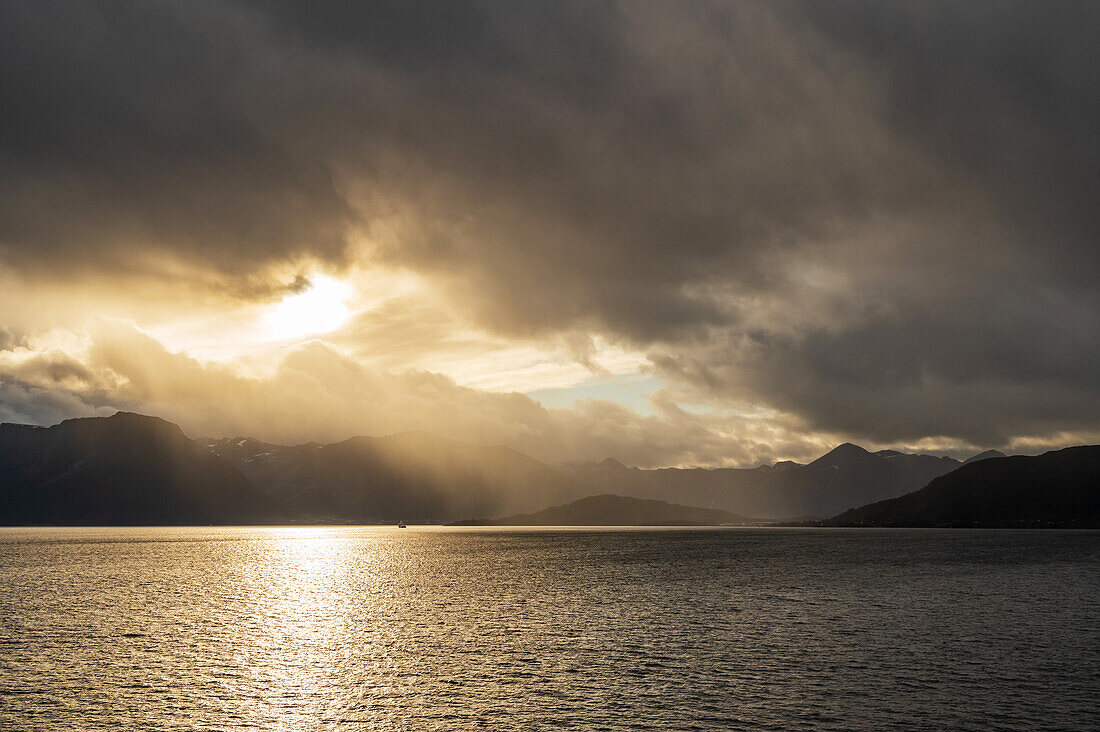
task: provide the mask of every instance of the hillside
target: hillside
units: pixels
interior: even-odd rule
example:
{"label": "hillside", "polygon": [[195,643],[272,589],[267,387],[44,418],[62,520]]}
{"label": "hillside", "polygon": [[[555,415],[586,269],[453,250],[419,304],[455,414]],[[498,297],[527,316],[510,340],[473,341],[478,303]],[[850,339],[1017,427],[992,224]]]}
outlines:
{"label": "hillside", "polygon": [[861,526],[1036,527],[1100,527],[1100,446],[1082,446],[1049,452],[1036,457],[1020,456],[993,458],[965,465],[957,470],[933,481],[925,488],[895,499],[878,502],[845,512],[828,521],[830,525]]}
{"label": "hillside", "polygon": [[550,526],[620,526],[671,525],[711,525],[751,523],[751,520],[725,511],[672,504],[660,501],[606,494],[583,498],[564,505],[556,506],[533,513],[509,516],[497,519],[471,519],[455,522],[455,525],[487,525],[510,526],[535,525]]}
{"label": "hillside", "polygon": [[472,446],[419,430],[383,437],[357,437],[334,444],[273,445],[242,437],[207,441],[209,448],[235,465],[259,487],[306,519],[375,522],[413,521],[420,522],[449,521],[465,517],[526,513],[589,495],[610,494],[720,509],[737,514],[773,518],[834,515],[845,509],[912,491],[960,465],[957,460],[887,451],[873,454],[855,445],[844,444],[808,465],[787,462],[751,469],[676,469],[638,470],[611,459],[565,469],[554,468],[508,448]]}
{"label": "hillside", "polygon": [[277,503],[257,489],[230,464],[188,439],[176,425],[157,418],[120,412],[109,418],[72,419],[48,428],[11,424],[0,425],[0,524],[128,525],[251,524],[285,521],[287,516]]}
{"label": "hillside", "polygon": [[873,453],[847,442],[807,465],[789,462],[749,469],[675,469],[641,470],[625,467],[613,461],[574,468],[570,477],[586,488],[586,494],[608,493],[723,509],[737,514],[777,519],[798,516],[829,516],[872,501],[899,496],[924,486],[932,479],[956,469],[961,463],[955,459],[887,451]]}
{"label": "hillside", "polygon": [[[960,466],[957,460],[889,451],[874,453],[848,443],[806,465],[785,462],[748,469],[675,469],[639,470],[610,459],[590,465],[556,469],[509,448],[474,446],[418,430],[382,437],[355,437],[333,444],[274,445],[246,437],[192,442],[175,425],[154,417],[120,413],[112,417],[70,420],[50,428],[0,425],[0,521],[7,523],[266,523],[280,518],[308,522],[383,523],[402,521],[433,523],[480,516],[524,515],[589,496],[607,494],[718,510],[766,519],[836,515],[845,509],[905,494]],[[985,455],[973,458],[966,467],[983,464]]]}
{"label": "hillside", "polygon": [[357,437],[329,445],[310,443],[294,446],[279,446],[242,438],[209,441],[209,448],[238,467],[253,482],[304,519],[367,522],[444,522],[467,516],[535,510],[552,503],[577,497],[569,492],[572,484],[553,468],[507,447],[476,447],[422,431],[412,431],[380,438]]}

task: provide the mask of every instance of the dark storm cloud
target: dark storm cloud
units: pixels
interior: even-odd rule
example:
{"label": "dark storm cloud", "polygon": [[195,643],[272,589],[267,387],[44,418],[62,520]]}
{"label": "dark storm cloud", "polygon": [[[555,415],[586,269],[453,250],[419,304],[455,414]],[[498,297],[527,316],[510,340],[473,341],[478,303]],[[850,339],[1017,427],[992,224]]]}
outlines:
{"label": "dark storm cloud", "polygon": [[224,278],[307,256],[339,265],[349,241],[368,241],[372,257],[426,274],[479,324],[507,334],[590,332],[652,350],[656,368],[694,386],[700,398],[752,399],[803,416],[821,428],[886,439],[939,435],[991,441],[1041,430],[1097,427],[1097,312],[1100,91],[1093,50],[1099,25],[1096,4],[906,3],[727,4],[723,3],[240,3],[220,4],[5,5],[0,41],[5,108],[1,115],[0,234],[7,264],[22,268],[147,267],[135,252],[165,254]]}
{"label": "dark storm cloud", "polygon": [[994,199],[999,212],[1028,239],[1044,239],[1044,248],[1076,248],[1070,256],[1093,253],[1096,233],[1100,230],[1100,210],[1095,206],[1100,158],[1100,136],[1096,132],[1100,114],[1100,67],[1096,62],[1095,32],[1100,26],[1100,5],[1088,2],[1041,4],[1025,2],[971,3],[880,3],[854,2],[800,6],[822,30],[854,52],[885,79],[888,104],[883,109],[891,125],[912,140],[953,176],[974,183]]}
{"label": "dark storm cloud", "polygon": [[[915,439],[923,435],[951,435],[982,444],[1004,444],[1013,435],[1095,429],[1100,411],[1100,382],[1094,365],[1100,357],[1100,249],[1100,211],[1094,202],[1100,198],[1100,72],[1094,58],[1100,11],[1093,2],[1047,6],[1025,3],[910,4],[826,3],[796,6],[794,14],[809,13],[811,22],[881,79],[884,96],[879,115],[900,141],[912,146],[961,196],[947,201],[930,196],[918,209],[920,234],[908,233],[888,256],[867,251],[865,260],[845,267],[862,306],[859,317],[788,338],[753,333],[754,347],[736,349],[746,359],[731,370],[724,359],[715,361],[728,377],[721,387],[751,389],[772,404],[796,410],[822,426],[883,440]],[[731,357],[729,349],[718,348],[709,358]]]}
{"label": "dark storm cloud", "polygon": [[[343,110],[370,131],[361,141],[371,174],[363,183],[374,214],[382,215],[392,200],[409,213],[403,236],[382,243],[384,257],[438,274],[484,321],[516,334],[581,325],[607,327],[643,342],[709,324],[734,323],[738,315],[700,290],[713,282],[736,281],[741,288],[768,289],[775,274],[759,255],[822,236],[831,224],[864,211],[902,205],[916,190],[891,172],[912,162],[858,106],[871,103],[864,90],[849,78],[861,75],[811,38],[788,32],[763,10],[717,6],[567,4],[464,7],[461,22],[448,22],[448,14],[417,6],[398,22],[373,7],[312,15],[302,24],[296,9],[279,22],[285,34],[306,26],[304,37],[347,63],[349,55],[359,65],[361,96]],[[359,36],[347,30],[392,27],[403,29],[423,55],[372,40],[375,30]],[[454,26],[461,41],[446,37]]]}
{"label": "dark storm cloud", "polygon": [[0,242],[6,263],[24,270],[106,268],[116,271],[154,266],[159,257],[241,276],[239,269],[309,254],[339,260],[344,250],[344,227],[354,217],[321,162],[298,158],[268,137],[246,109],[238,109],[239,85],[247,86],[258,49],[242,14],[207,4],[121,3],[45,3],[4,3],[0,25],[0,90],[6,103],[0,117]]}
{"label": "dark storm cloud", "polygon": [[819,329],[791,336],[763,332],[715,337],[709,343],[680,351],[692,356],[657,355],[654,360],[657,369],[709,396],[760,401],[804,416],[813,429],[828,429],[864,440],[904,444],[929,436],[949,436],[976,445],[1008,445],[1015,436],[1094,431],[1100,407],[1095,365],[1100,353],[1095,341],[1100,307],[1095,300],[1086,307],[1021,293],[1014,298],[987,291],[978,283],[973,296],[940,309],[924,308],[878,316],[836,331]]}

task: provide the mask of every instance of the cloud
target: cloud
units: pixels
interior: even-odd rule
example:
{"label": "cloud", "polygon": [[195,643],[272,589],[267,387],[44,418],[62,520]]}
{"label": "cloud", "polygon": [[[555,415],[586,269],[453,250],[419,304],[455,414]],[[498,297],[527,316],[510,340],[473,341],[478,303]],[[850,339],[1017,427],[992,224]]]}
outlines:
{"label": "cloud", "polygon": [[[340,416],[355,378],[366,397],[349,402],[389,416],[317,418],[312,428],[377,431],[398,424],[384,392],[437,394],[416,418],[518,440],[526,433],[548,441],[547,454],[562,455],[653,441],[646,464],[758,453],[711,437],[745,405],[773,415],[769,446],[847,434],[872,442],[1002,445],[1031,435],[1082,434],[1100,427],[1100,384],[1090,368],[1098,354],[1100,76],[1091,62],[1100,13],[1090,3],[1050,7],[1024,3],[625,4],[576,2],[508,3],[461,1],[386,4],[247,2],[171,6],[143,3],[6,5],[0,13],[0,91],[13,102],[0,115],[0,251],[14,278],[71,283],[153,279],[165,293],[219,292],[234,298],[271,299],[311,267],[382,266],[416,273],[449,315],[423,332],[458,323],[505,340],[565,343],[580,362],[598,363],[588,343],[644,352],[672,386],[655,422],[628,418],[605,403],[577,407],[570,429],[526,402],[439,386],[430,378],[332,367],[341,397],[306,391]],[[174,408],[208,388],[242,394],[217,424],[248,424],[246,410],[284,418],[259,384],[167,352],[161,373],[133,360],[156,351],[130,343],[97,352],[100,367],[134,377],[115,396]],[[305,381],[327,358],[308,349],[288,355],[275,380]],[[332,336],[350,354],[368,353],[379,328],[359,320],[356,331]],[[616,438],[566,449],[581,426]],[[672,409],[690,401],[712,407],[714,424],[693,433],[708,417]],[[389,335],[411,362],[427,347]],[[701,443],[697,452],[672,437],[670,424]],[[749,444],[764,422],[739,420]]]}
{"label": "cloud", "polygon": [[0,401],[4,406],[3,420],[50,424],[66,417],[110,414],[115,409],[142,410],[178,422],[190,436],[254,436],[265,440],[294,444],[310,440],[337,441],[358,434],[380,435],[420,428],[476,444],[506,444],[549,462],[595,461],[610,456],[638,465],[757,463],[775,454],[807,458],[826,447],[819,439],[794,437],[792,429],[778,426],[783,419],[689,414],[658,393],[654,399],[656,414],[647,417],[615,402],[590,399],[579,402],[573,409],[547,409],[529,397],[515,393],[490,393],[457,385],[451,378],[425,371],[390,373],[368,369],[321,341],[311,341],[289,352],[269,374],[249,375],[235,364],[205,363],[171,350],[127,321],[99,319],[92,324],[80,358],[58,350],[37,352],[24,348],[0,354]]}
{"label": "cloud", "polygon": [[0,117],[0,157],[4,162],[0,185],[0,247],[7,265],[33,276],[109,271],[115,275],[155,274],[248,294],[266,290],[254,271],[266,265],[308,258],[341,262],[346,246],[345,234],[356,218],[322,162],[303,158],[271,138],[255,119],[258,109],[241,110],[235,105],[263,60],[248,19],[231,7],[128,3],[80,5],[49,1],[33,6],[5,6],[0,27],[0,88],[9,103]]}

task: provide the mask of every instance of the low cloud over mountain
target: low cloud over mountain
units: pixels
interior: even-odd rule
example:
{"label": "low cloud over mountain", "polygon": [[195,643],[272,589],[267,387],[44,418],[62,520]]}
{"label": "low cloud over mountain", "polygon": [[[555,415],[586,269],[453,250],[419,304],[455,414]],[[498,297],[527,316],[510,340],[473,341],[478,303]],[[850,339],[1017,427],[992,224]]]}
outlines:
{"label": "low cloud over mountain", "polygon": [[[324,339],[352,364],[332,367],[337,382],[361,368],[361,394],[399,393],[411,427],[457,432],[469,427],[521,449],[530,434],[547,443],[546,458],[587,460],[611,453],[639,464],[740,464],[811,456],[842,440],[964,453],[979,448],[1035,449],[1086,441],[1100,433],[1098,235],[1100,80],[1093,58],[1100,13],[1095,3],[728,3],[436,2],[303,4],[238,0],[219,4],[69,3],[46,0],[0,8],[0,243],[0,414],[37,422],[122,407],[160,412],[221,436],[286,420],[271,433],[329,440],[398,426],[387,408],[351,421],[342,388],[304,386],[301,411],[288,418],[260,402],[290,402],[302,359],[326,360],[282,330],[259,345],[241,335],[266,317],[264,309],[332,278],[348,285],[351,317],[333,319]],[[535,392],[565,361],[592,377],[625,374],[658,382],[645,409],[605,400],[551,413],[519,396],[472,392],[492,377],[495,391]],[[112,351],[90,316],[131,319],[163,345]],[[341,392],[329,422],[313,407],[319,391]],[[380,327],[394,313],[416,313],[408,330]],[[148,352],[170,372],[139,378]]]}

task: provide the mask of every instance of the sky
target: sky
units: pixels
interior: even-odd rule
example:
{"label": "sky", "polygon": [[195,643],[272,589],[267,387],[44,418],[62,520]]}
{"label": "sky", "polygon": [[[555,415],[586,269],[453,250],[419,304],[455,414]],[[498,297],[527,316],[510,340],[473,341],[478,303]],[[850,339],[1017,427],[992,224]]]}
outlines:
{"label": "sky", "polygon": [[750,466],[782,459],[809,460],[840,442],[962,456],[987,448],[1029,452],[1100,440],[1100,68],[1095,60],[1100,8],[1095,2],[464,2],[62,2],[0,3],[0,370],[0,420],[44,424],[123,409],[164,416],[193,436],[249,436],[288,444],[423,429],[476,444],[504,444],[555,464],[615,458],[637,466]]}

